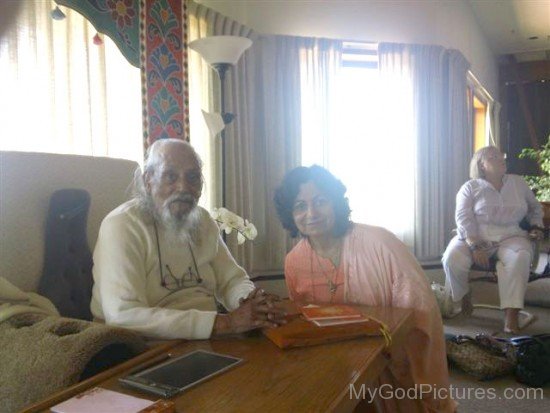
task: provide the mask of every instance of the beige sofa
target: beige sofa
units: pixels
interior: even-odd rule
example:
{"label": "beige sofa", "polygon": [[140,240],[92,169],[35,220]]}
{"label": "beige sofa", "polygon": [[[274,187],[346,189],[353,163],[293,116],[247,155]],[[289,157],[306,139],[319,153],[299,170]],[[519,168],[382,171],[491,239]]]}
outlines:
{"label": "beige sofa", "polygon": [[42,313],[31,307],[33,300],[13,300],[8,291],[17,290],[17,297],[30,296],[37,291],[44,264],[45,229],[51,195],[57,190],[73,188],[86,190],[91,197],[87,225],[88,246],[93,250],[101,221],[109,212],[129,197],[128,187],[138,163],[131,161],[97,157],[38,153],[0,152],[0,277],[6,279],[0,292],[0,357],[3,361],[0,371],[0,411],[17,411],[62,389],[142,352],[146,348],[145,341],[135,333],[77,319],[59,317],[52,312]]}
{"label": "beige sofa", "polygon": [[50,197],[54,191],[66,188],[80,188],[89,192],[91,199],[87,232],[90,249],[93,250],[101,221],[109,212],[128,198],[129,184],[138,165],[135,161],[109,158],[56,154],[15,152],[0,152],[0,275],[24,291],[33,292],[37,290],[44,259],[44,231]]}

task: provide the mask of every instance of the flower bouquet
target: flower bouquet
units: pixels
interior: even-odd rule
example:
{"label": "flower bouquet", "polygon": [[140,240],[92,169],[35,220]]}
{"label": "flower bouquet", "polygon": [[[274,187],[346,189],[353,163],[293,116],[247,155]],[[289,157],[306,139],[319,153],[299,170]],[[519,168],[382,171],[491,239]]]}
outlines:
{"label": "flower bouquet", "polygon": [[237,233],[237,241],[239,245],[243,244],[247,240],[254,240],[257,235],[256,227],[250,222],[225,208],[221,207],[222,208],[214,208],[211,214],[212,218],[217,222],[221,230],[228,234],[230,234],[234,229]]}

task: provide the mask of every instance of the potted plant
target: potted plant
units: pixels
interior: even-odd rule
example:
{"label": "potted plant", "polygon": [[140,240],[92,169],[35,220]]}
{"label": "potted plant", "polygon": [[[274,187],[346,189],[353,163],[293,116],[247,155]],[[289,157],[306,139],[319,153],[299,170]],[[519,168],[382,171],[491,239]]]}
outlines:
{"label": "potted plant", "polygon": [[526,180],[535,193],[537,198],[543,207],[544,213],[544,221],[545,227],[550,226],[550,135],[547,141],[543,146],[538,149],[528,148],[523,148],[519,155],[519,158],[524,159],[531,159],[537,162],[540,170],[540,175],[531,175],[525,176]]}

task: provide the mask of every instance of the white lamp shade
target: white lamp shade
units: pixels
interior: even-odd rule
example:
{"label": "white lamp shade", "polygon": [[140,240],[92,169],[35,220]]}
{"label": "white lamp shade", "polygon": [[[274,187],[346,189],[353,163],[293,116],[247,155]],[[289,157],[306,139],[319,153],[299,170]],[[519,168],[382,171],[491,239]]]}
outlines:
{"label": "white lamp shade", "polygon": [[223,119],[220,113],[210,113],[202,110],[203,115],[206,124],[211,135],[211,136],[215,136],[223,130],[225,126]]}
{"label": "white lamp shade", "polygon": [[251,40],[245,37],[233,36],[211,36],[194,40],[188,44],[189,47],[197,52],[211,65],[223,63],[234,65],[236,64],[243,52],[251,46],[252,42]]}

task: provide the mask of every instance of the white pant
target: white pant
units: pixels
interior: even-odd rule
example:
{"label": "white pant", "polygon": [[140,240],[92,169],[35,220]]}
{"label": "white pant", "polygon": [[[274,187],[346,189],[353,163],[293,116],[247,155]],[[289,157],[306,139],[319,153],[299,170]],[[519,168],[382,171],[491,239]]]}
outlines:
{"label": "white pant", "polygon": [[[529,276],[530,266],[532,258],[532,245],[528,239],[521,237],[514,237],[502,241],[495,253],[498,259],[496,267],[501,308],[524,308],[524,297]],[[468,275],[473,262],[472,255],[466,243],[455,236],[449,244],[443,256],[442,262],[446,277],[446,287],[451,289],[453,301],[460,301],[469,291]]]}

